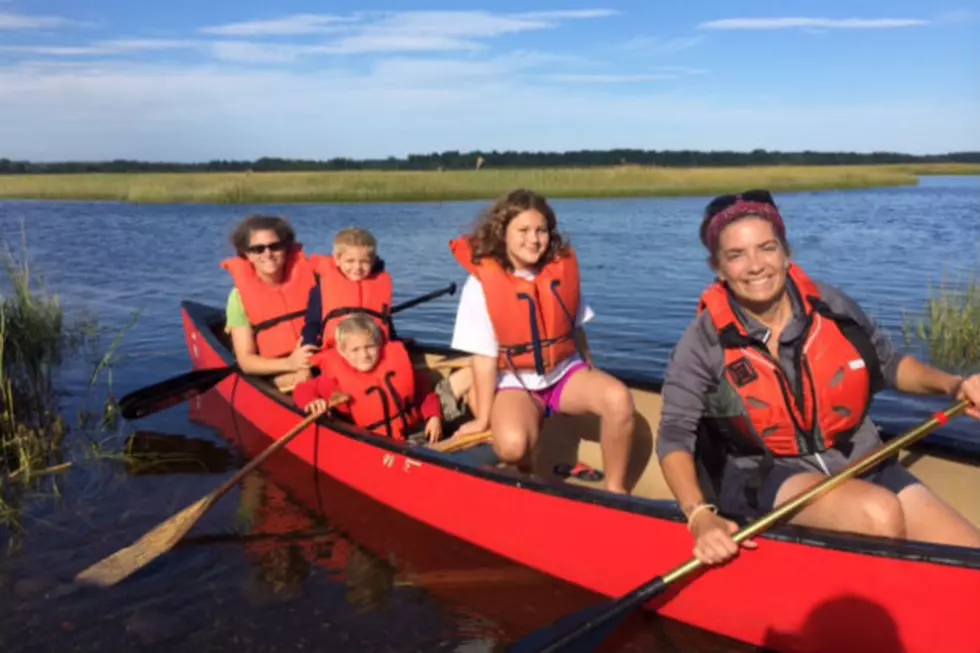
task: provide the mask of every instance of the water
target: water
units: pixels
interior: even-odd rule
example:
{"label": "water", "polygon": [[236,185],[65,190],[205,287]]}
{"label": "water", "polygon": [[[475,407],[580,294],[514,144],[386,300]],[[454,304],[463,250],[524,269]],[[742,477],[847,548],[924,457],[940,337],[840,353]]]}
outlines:
{"label": "water", "polygon": [[[183,544],[144,573],[95,598],[79,593],[63,595],[65,582],[86,565],[123,546],[192,501],[215,489],[229,472],[133,475],[118,461],[78,463],[58,480],[57,497],[33,503],[23,516],[27,533],[0,563],[0,644],[4,651],[99,650],[115,644],[147,650],[242,651],[301,650],[482,651],[510,641],[563,614],[598,601],[595,596],[528,571],[417,524],[327,481],[275,484],[303,477],[302,471],[272,471],[222,499]],[[135,327],[126,334],[111,382],[116,396],[189,369],[177,307],[183,297],[223,306],[230,284],[219,262],[231,252],[226,237],[236,221],[250,212],[281,213],[291,218],[308,251],[328,252],[334,231],[355,224],[373,230],[395,282],[396,303],[465,278],[449,254],[448,241],[471,223],[484,202],[367,205],[143,206],[108,203],[4,202],[0,204],[0,236],[17,251],[24,227],[35,268],[69,308],[84,307],[96,314],[111,338],[140,311]],[[920,310],[944,273],[961,278],[980,258],[980,177],[924,178],[919,187],[779,195],[796,260],[815,277],[843,288],[889,332],[900,349],[902,310]],[[597,313],[588,335],[598,365],[620,373],[660,378],[671,348],[693,315],[698,295],[711,278],[696,234],[705,198],[556,201],[561,230],[576,245],[583,271],[583,292]],[[636,617],[620,638],[621,650],[743,651],[744,646],[659,619]],[[225,447],[216,417],[194,415],[183,405],[123,427],[125,437],[137,430],[176,434]],[[443,298],[399,315],[399,332],[426,342],[448,344],[456,302]],[[894,429],[908,428],[944,402],[884,394],[876,403],[873,416]],[[91,366],[77,364],[64,372],[66,414],[73,417],[82,403]],[[977,427],[962,420],[945,429],[946,437],[967,438]],[[78,435],[74,455],[94,450]]]}

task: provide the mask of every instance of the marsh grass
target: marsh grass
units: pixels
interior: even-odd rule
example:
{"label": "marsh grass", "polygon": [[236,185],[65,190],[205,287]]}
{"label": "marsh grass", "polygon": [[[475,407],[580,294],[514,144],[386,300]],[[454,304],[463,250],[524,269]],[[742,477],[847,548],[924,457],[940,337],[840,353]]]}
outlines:
{"label": "marsh grass", "polygon": [[930,288],[930,299],[921,315],[903,311],[903,335],[907,344],[917,341],[927,346],[932,364],[961,373],[980,372],[980,266],[969,273],[965,283],[951,283],[945,276],[937,288]]}
{"label": "marsh grass", "polygon": [[[58,376],[63,364],[71,356],[97,350],[100,340],[98,322],[83,310],[67,315],[57,295],[50,293],[43,282],[32,270],[25,235],[22,227],[21,252],[16,254],[6,242],[2,254],[3,275],[0,279],[0,524],[17,527],[19,510],[28,492],[39,490],[37,482],[67,469],[71,464],[64,461],[62,446],[70,429],[59,409],[60,394]],[[97,365],[90,382],[91,387],[102,368]],[[106,360],[113,354],[111,349],[102,358]]]}
{"label": "marsh grass", "polygon": [[778,192],[850,189],[917,184],[917,174],[980,174],[980,166],[936,164],[912,166],[891,165],[869,166],[783,166],[686,169],[631,165],[583,168],[486,169],[461,171],[387,171],[104,174],[0,175],[0,198],[46,200],[101,200],[141,203],[223,203],[442,201],[492,199],[516,187],[530,187],[550,197],[582,198],[704,195],[736,191],[754,187],[766,187]]}

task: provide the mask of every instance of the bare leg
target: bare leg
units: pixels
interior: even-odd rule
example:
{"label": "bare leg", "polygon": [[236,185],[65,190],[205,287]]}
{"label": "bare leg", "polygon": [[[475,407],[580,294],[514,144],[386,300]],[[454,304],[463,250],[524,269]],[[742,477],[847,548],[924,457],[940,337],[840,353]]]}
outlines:
{"label": "bare leg", "polygon": [[625,482],[634,429],[634,403],[628,388],[618,379],[600,370],[593,368],[575,372],[568,380],[562,391],[559,404],[560,412],[574,415],[593,414],[600,417],[600,434],[605,476],[605,489],[610,492],[627,493]]}
{"label": "bare leg", "polygon": [[498,458],[505,463],[527,470],[531,467],[531,453],[540,433],[540,423],[543,413],[543,407],[528,393],[521,391],[498,391],[494,398],[491,414],[491,429],[493,436],[493,449]]}
{"label": "bare leg", "polygon": [[[858,533],[891,538],[905,538],[906,524],[899,498],[887,489],[859,479],[850,479],[808,505],[793,517],[790,523],[817,528]],[[825,480],[826,476],[820,474],[803,472],[787,479],[777,492],[775,503],[777,507]]]}
{"label": "bare leg", "polygon": [[980,548],[980,531],[962,515],[937,496],[923,484],[916,484],[903,488],[897,496],[903,510],[908,539],[950,545]]}

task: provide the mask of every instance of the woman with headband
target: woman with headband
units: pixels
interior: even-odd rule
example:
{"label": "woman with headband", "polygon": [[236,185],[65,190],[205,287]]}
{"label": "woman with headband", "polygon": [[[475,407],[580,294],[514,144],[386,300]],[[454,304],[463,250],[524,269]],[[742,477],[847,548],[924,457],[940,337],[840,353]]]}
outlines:
{"label": "woman with headband", "polygon": [[[897,353],[887,338],[851,298],[838,289],[813,280],[792,260],[783,220],[768,190],[716,197],[706,209],[699,233],[718,279],[701,295],[697,314],[672,353],[662,393],[663,405],[657,448],[664,476],[688,521],[688,527],[696,540],[694,555],[705,564],[720,564],[737,554],[736,524],[721,515],[758,518],[882,445],[879,433],[867,414],[874,394],[887,387],[916,395],[944,395],[973,403],[967,414],[980,420],[980,374],[963,379]],[[922,484],[894,458],[858,478],[847,481],[797,513],[790,523],[819,528],[980,548],[980,531]]]}

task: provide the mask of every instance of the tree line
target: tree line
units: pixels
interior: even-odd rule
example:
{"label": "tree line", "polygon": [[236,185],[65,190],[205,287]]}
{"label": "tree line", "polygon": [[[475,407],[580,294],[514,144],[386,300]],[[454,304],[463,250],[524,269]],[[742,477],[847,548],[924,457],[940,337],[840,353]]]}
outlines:
{"label": "tree line", "polygon": [[697,167],[726,167],[776,165],[812,165],[816,166],[933,163],[980,163],[980,152],[960,152],[931,155],[916,155],[892,152],[827,152],[811,151],[785,152],[760,149],[749,151],[648,150],[636,149],[611,149],[556,152],[478,151],[465,152],[454,151],[372,159],[335,158],[318,160],[264,157],[253,160],[218,160],[190,163],[125,160],[94,161],[34,162],[0,158],[0,174],[114,173],[163,172],[228,172],[386,170],[470,170],[478,168],[596,167],[623,165],[635,165],[684,168]]}

